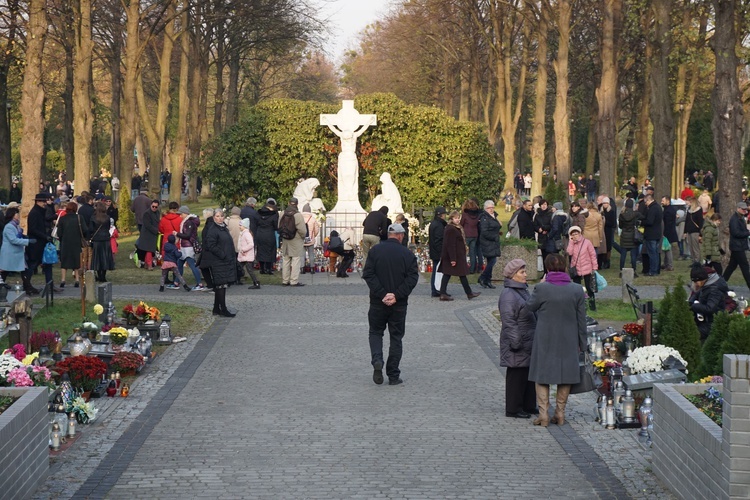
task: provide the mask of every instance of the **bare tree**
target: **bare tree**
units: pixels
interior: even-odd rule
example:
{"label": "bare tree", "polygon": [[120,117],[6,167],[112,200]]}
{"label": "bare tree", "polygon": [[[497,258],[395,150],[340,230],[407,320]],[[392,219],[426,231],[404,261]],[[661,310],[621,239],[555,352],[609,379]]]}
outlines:
{"label": "bare tree", "polygon": [[669,64],[668,59],[672,49],[671,23],[670,14],[672,10],[673,0],[653,0],[654,22],[653,44],[654,54],[651,71],[650,84],[651,100],[651,120],[653,124],[654,170],[654,185],[656,193],[659,197],[670,194],[674,155],[674,134],[675,130],[669,81]]}
{"label": "bare tree", "polygon": [[596,97],[598,106],[597,129],[597,143],[599,156],[600,176],[600,192],[607,193],[613,193],[615,188],[615,177],[618,157],[617,124],[619,116],[618,95],[618,52],[616,42],[616,29],[618,25],[622,4],[622,0],[602,0],[601,73],[599,86],[596,90]]}
{"label": "bare tree", "polygon": [[11,134],[9,117],[11,109],[8,93],[9,74],[17,56],[15,46],[19,34],[21,18],[20,17],[19,0],[9,0],[7,4],[7,10],[0,8],[0,31],[3,35],[0,39],[0,188],[10,189],[11,185]]}
{"label": "bare tree", "polygon": [[91,0],[73,0],[72,4],[73,8],[74,45],[73,76],[73,122],[74,176],[79,193],[86,186],[91,176],[91,155],[92,135],[94,119],[92,107],[91,92],[91,79],[93,48],[92,31],[92,7]]}

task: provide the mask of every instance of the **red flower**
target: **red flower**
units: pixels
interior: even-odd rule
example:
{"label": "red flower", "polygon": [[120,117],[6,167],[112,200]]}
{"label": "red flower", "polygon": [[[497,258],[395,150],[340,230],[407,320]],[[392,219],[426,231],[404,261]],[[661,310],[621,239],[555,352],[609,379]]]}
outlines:
{"label": "red flower", "polygon": [[107,365],[97,357],[91,356],[76,356],[74,357],[69,357],[57,363],[54,371],[58,372],[61,376],[67,372],[72,386],[76,388],[80,387],[85,391],[92,390],[96,387],[102,377],[107,371]]}

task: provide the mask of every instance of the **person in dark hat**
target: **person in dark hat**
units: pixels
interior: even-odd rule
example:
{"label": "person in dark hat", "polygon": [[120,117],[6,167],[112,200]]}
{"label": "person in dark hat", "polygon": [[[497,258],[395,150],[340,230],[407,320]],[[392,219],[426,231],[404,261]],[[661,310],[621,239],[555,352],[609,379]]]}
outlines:
{"label": "person in dark hat", "polygon": [[690,274],[692,285],[692,292],[688,302],[693,313],[696,324],[700,333],[701,343],[705,342],[710,333],[714,315],[724,310],[729,290],[727,283],[715,270],[697,263],[692,266]]}
{"label": "person in dark hat", "polygon": [[260,274],[274,275],[273,271],[276,259],[278,241],[276,237],[276,232],[279,220],[279,214],[276,202],[273,198],[268,198],[265,205],[258,212],[258,216],[256,222],[256,228],[254,233],[256,249],[256,259],[260,264]]}
{"label": "person in dark hat", "polygon": [[[45,193],[38,193],[34,199],[34,204],[27,217],[27,233],[30,240],[37,240],[28,245],[26,249],[26,253],[28,268],[25,273],[27,278],[23,280],[24,289],[28,295],[36,295],[40,293],[40,290],[32,286],[31,278],[41,264],[45,279],[45,283],[52,285],[52,264],[42,264],[42,259],[45,245],[48,241],[52,241],[51,235],[47,231],[46,219],[48,195]],[[54,288],[55,293],[62,290]]]}
{"label": "person in dark hat", "polygon": [[739,266],[748,287],[750,287],[750,267],[746,256],[746,252],[749,248],[748,239],[750,235],[750,231],[748,231],[746,222],[748,213],[748,206],[745,201],[737,203],[736,213],[732,215],[729,221],[729,232],[730,236],[729,241],[730,259],[726,269],[723,275],[724,280],[728,282],[736,268]]}
{"label": "person in dark hat", "polygon": [[[444,233],[447,222],[445,219],[446,209],[442,206],[436,206],[434,213],[434,217],[428,229],[429,247],[429,255],[433,265],[431,279],[431,293],[432,297],[440,297],[440,293],[436,285],[436,275],[441,256],[443,243]],[[441,283],[437,283],[438,288]]]}

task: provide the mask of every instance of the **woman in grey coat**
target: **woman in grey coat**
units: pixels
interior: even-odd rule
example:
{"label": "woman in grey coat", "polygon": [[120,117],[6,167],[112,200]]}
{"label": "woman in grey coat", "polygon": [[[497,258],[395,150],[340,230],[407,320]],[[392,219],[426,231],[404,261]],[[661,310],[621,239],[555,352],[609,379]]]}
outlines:
{"label": "woman in grey coat", "polygon": [[558,254],[549,254],[545,260],[545,266],[547,270],[546,281],[537,285],[526,305],[528,310],[537,313],[537,324],[534,337],[528,378],[536,383],[537,403],[539,407],[539,417],[532,423],[546,427],[550,421],[548,412],[549,404],[549,384],[557,385],[556,406],[552,423],[564,425],[564,413],[571,385],[580,382],[579,361],[579,351],[584,352],[587,346],[586,331],[585,299],[582,287],[572,282],[566,270],[565,258]]}
{"label": "woman in grey coat", "polygon": [[526,308],[526,303],[529,298],[526,264],[522,259],[513,259],[505,267],[503,273],[505,278],[504,287],[498,302],[502,326],[500,334],[500,365],[506,367],[506,417],[517,418],[529,418],[531,413],[537,413],[535,384],[528,379],[529,366],[536,323],[536,316]]}

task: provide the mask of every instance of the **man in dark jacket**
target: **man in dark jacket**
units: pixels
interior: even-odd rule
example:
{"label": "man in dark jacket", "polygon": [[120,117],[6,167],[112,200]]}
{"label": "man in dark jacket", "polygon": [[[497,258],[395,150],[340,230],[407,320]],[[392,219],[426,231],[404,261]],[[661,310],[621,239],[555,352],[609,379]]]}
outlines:
{"label": "man in dark jacket", "polygon": [[746,223],[748,211],[748,205],[744,202],[738,202],[735,214],[732,215],[729,222],[729,229],[730,237],[729,241],[730,259],[723,276],[724,280],[728,282],[735,269],[739,266],[748,287],[750,287],[750,267],[746,255],[748,248],[748,236],[750,236]]}
{"label": "man in dark jacket", "polygon": [[148,195],[148,192],[144,190],[133,200],[131,207],[131,211],[133,211],[135,215],[136,222],[138,230],[140,231],[143,223],[143,215],[149,211],[151,200]]}
{"label": "man in dark jacket", "polygon": [[46,215],[46,208],[48,197],[47,193],[40,193],[35,196],[34,205],[31,209],[27,217],[27,232],[29,240],[35,240],[26,247],[27,268],[23,281],[24,289],[28,295],[35,295],[40,293],[40,290],[33,287],[31,283],[31,278],[39,265],[42,265],[46,283],[52,283],[52,264],[42,264],[42,259],[45,245],[48,241],[52,241],[51,235],[47,232]]}
{"label": "man in dark jacket", "polygon": [[362,241],[363,261],[363,269],[366,264],[366,260],[370,250],[376,245],[387,238],[387,230],[391,222],[387,216],[389,208],[384,206],[378,210],[370,212],[363,221],[363,237]]}
{"label": "man in dark jacket", "polygon": [[647,251],[649,259],[649,269],[647,275],[654,276],[660,274],[660,260],[659,253],[663,234],[662,221],[663,217],[661,207],[655,201],[651,194],[644,196],[644,202],[646,209],[646,214],[642,224],[644,228],[644,245]]}
{"label": "man in dark jacket", "polygon": [[533,220],[533,206],[531,200],[525,200],[520,211],[518,213],[516,222],[520,239],[535,239],[535,232]]}
{"label": "man in dark jacket", "polygon": [[140,262],[145,262],[145,266],[147,270],[153,270],[155,265],[154,257],[158,249],[157,245],[157,241],[159,233],[159,224],[161,217],[159,200],[153,199],[149,211],[143,215],[143,222],[137,242],[138,255]]}
{"label": "man in dark jacket", "polygon": [[246,200],[245,204],[240,213],[240,219],[248,218],[250,221],[250,228],[249,228],[254,236],[257,227],[258,217],[258,213],[256,209],[257,201],[255,197],[250,197]]}
{"label": "man in dark jacket", "polygon": [[589,202],[594,203],[595,201],[597,189],[597,183],[592,174],[591,173],[586,181],[586,192],[587,198]]}
{"label": "man in dark jacket", "polygon": [[691,270],[692,292],[688,302],[694,314],[694,319],[700,333],[701,343],[705,342],[710,333],[714,315],[724,310],[726,306],[726,300],[729,290],[725,280],[710,268],[705,268],[700,264],[694,264]]}
{"label": "man in dark jacket", "polygon": [[661,268],[667,271],[673,271],[673,256],[674,248],[678,241],[677,228],[676,230],[677,211],[675,206],[671,205],[671,198],[668,196],[663,196],[661,202],[663,213],[663,234],[670,244],[670,249],[664,252],[664,263]]}
{"label": "man in dark jacket", "polygon": [[431,293],[432,297],[440,297],[440,291],[435,287],[436,279],[436,275],[442,251],[444,230],[447,223],[445,220],[446,209],[441,206],[436,206],[435,211],[434,218],[429,227],[428,233],[429,245],[429,254],[433,264],[431,279]]}
{"label": "man in dark jacket", "polygon": [[399,366],[402,355],[402,341],[405,331],[405,321],[408,303],[408,297],[418,282],[419,274],[416,258],[413,253],[401,245],[405,229],[399,224],[392,224],[387,228],[388,240],[372,248],[363,272],[363,277],[370,291],[370,306],[368,314],[371,361],[374,370],[373,381],[377,384],[382,384],[384,380],[382,372],[383,364],[383,336],[387,325],[390,337],[389,355],[385,366],[390,385],[402,384]]}

